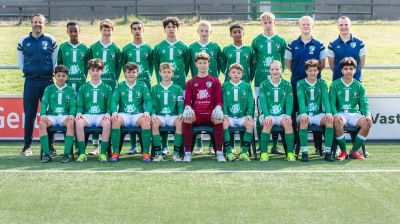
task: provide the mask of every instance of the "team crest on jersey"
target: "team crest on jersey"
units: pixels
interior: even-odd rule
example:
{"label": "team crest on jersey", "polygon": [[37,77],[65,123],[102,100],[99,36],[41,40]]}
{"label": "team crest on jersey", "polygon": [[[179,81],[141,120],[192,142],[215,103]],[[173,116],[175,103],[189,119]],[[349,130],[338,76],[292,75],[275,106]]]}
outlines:
{"label": "team crest on jersey", "polygon": [[177,52],[179,55],[182,55],[183,51],[180,49],[178,49]]}
{"label": "team crest on jersey", "polygon": [[230,111],[234,114],[235,114],[239,113],[240,109],[240,105],[238,104],[233,104],[230,109]]}
{"label": "team crest on jersey", "polygon": [[276,43],[276,47],[277,51],[279,51],[281,47],[282,46],[278,43]]}
{"label": "team crest on jersey", "polygon": [[83,59],[85,55],[85,54],[86,53],[82,52],[79,54],[81,55],[81,59]]}
{"label": "team crest on jersey", "polygon": [[176,99],[176,94],[174,94],[176,93],[172,94],[172,100],[175,101]]}
{"label": "team crest on jersey", "polygon": [[197,94],[197,98],[201,100],[207,98],[211,97],[210,96],[207,90],[199,90]]}
{"label": "team crest on jersey", "polygon": [[245,97],[246,95],[246,90],[242,90],[242,96]]}
{"label": "team crest on jersey", "polygon": [[195,83],[194,86],[197,87],[198,85],[198,83]]}
{"label": "team crest on jersey", "polygon": [[166,107],[163,107],[161,111],[162,114],[170,114],[171,112],[170,108]]}
{"label": "team crest on jersey", "polygon": [[55,110],[56,113],[60,114],[64,112],[64,108],[62,107],[56,107]]}
{"label": "team crest on jersey", "polygon": [[208,87],[209,89],[212,85],[212,82],[206,82],[207,89]]}
{"label": "team crest on jersey", "polygon": [[32,45],[29,43],[28,42],[26,46],[29,47]]}
{"label": "team crest on jersey", "polygon": [[209,53],[210,57],[213,57],[214,55],[214,51],[212,49]]}
{"label": "team crest on jersey", "polygon": [[136,93],[137,97],[140,97],[141,93],[140,95],[140,90],[137,90]]}
{"label": "team crest on jersey", "polygon": [[134,105],[127,105],[126,110],[127,113],[132,113],[136,112],[136,109]]}
{"label": "team crest on jersey", "polygon": [[312,103],[310,103],[309,106],[309,111],[315,111],[318,107],[316,104]]}
{"label": "team crest on jersey", "polygon": [[111,53],[110,58],[110,60],[115,60],[115,53]]}
{"label": "team crest on jersey", "polygon": [[90,111],[91,114],[95,114],[100,112],[100,110],[99,106],[91,106]]}
{"label": "team crest on jersey", "polygon": [[342,107],[343,110],[349,110],[350,109],[350,105],[348,104],[344,104]]}
{"label": "team crest on jersey", "polygon": [[271,109],[272,109],[272,114],[275,115],[281,114],[282,109],[280,105],[273,105]]}
{"label": "team crest on jersey", "polygon": [[313,54],[315,50],[315,46],[310,46],[309,49],[309,54]]}
{"label": "team crest on jersey", "polygon": [[350,45],[353,49],[354,48],[356,47],[356,42],[351,42]]}
{"label": "team crest on jersey", "polygon": [[70,66],[69,70],[69,74],[72,75],[80,74],[79,73],[80,71],[79,66],[75,65],[71,65],[73,66]]}
{"label": "team crest on jersey", "polygon": [[45,51],[47,49],[48,43],[47,41],[42,41],[41,43],[42,45],[42,47]]}
{"label": "team crest on jersey", "polygon": [[267,57],[264,62],[264,67],[269,67],[273,60],[273,57]]}
{"label": "team crest on jersey", "polygon": [[244,55],[245,60],[248,60],[249,59],[249,55],[250,54],[246,53]]}
{"label": "team crest on jersey", "polygon": [[357,98],[358,97],[357,92],[353,92],[353,98]]}
{"label": "team crest on jersey", "polygon": [[177,102],[178,101],[180,102],[184,100],[184,97],[182,96],[178,96]]}

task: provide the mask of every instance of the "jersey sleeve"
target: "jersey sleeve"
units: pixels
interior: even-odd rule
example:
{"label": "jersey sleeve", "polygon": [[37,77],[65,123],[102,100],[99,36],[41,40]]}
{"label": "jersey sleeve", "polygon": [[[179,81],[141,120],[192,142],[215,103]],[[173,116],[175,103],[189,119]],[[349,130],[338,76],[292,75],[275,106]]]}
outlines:
{"label": "jersey sleeve", "polygon": [[149,63],[148,61],[149,65],[150,81],[151,83],[151,78],[153,74],[154,67],[153,58],[154,51],[149,45],[149,58],[148,56]]}
{"label": "jersey sleeve", "polygon": [[286,67],[286,66],[284,62],[286,49],[287,47],[287,43],[282,37],[282,46],[280,54],[281,54],[282,68],[282,72],[284,72]]}
{"label": "jersey sleeve", "polygon": [[360,89],[360,111],[364,116],[368,116],[370,115],[368,99],[365,93],[365,89],[361,84]]}
{"label": "jersey sleeve", "polygon": [[69,105],[69,115],[71,116],[75,116],[76,114],[77,108],[77,104],[74,92],[73,91],[72,89],[71,93],[71,97]]}
{"label": "jersey sleeve", "polygon": [[84,109],[84,89],[82,85],[81,88],[79,90],[77,100],[77,114],[82,114]]}
{"label": "jersey sleeve", "polygon": [[336,89],[334,84],[331,84],[330,89],[329,95],[330,99],[331,111],[333,115],[337,115],[338,113],[336,103]]}
{"label": "jersey sleeve", "polygon": [[189,61],[191,76],[193,77],[197,74],[194,74],[195,58],[193,56],[192,52],[194,51],[193,46],[194,45],[190,45],[189,48]]}
{"label": "jersey sleeve", "polygon": [[287,94],[285,100],[285,107],[286,115],[291,116],[293,109],[293,96],[292,87],[290,83],[289,82],[286,88],[287,88]]}
{"label": "jersey sleeve", "polygon": [[251,47],[250,46],[251,51],[250,56],[250,83],[251,83],[255,76],[255,72],[256,68],[257,60],[254,49]]}
{"label": "jersey sleeve", "polygon": [[221,65],[221,58],[222,52],[220,46],[217,44],[216,43],[217,49],[217,55],[216,59],[217,65],[217,77],[219,77],[221,70],[222,72]]}
{"label": "jersey sleeve", "polygon": [[87,48],[85,54],[84,61],[85,59],[84,63],[85,75],[85,77],[87,77],[88,71],[88,62],[90,59],[90,50],[91,49]]}
{"label": "jersey sleeve", "polygon": [[112,97],[113,93],[111,87],[109,86],[107,86],[106,91],[107,91],[106,94],[106,99],[105,97],[106,101],[105,103],[106,107],[106,113],[111,114],[111,105]]}
{"label": "jersey sleeve", "polygon": [[255,104],[254,100],[253,93],[251,86],[252,85],[248,85],[247,92],[247,99],[248,101],[247,105],[248,105],[247,107],[246,116],[250,116],[252,117],[254,116]]}
{"label": "jersey sleeve", "polygon": [[332,42],[330,42],[326,51],[326,56],[332,58],[336,57],[335,56],[334,50],[332,44],[333,46]]}
{"label": "jersey sleeve", "polygon": [[154,69],[156,77],[157,83],[161,82],[161,78],[159,72],[160,62],[159,49],[159,45],[156,45],[153,52],[153,57]]}
{"label": "jersey sleeve", "polygon": [[268,109],[268,105],[267,98],[265,90],[266,89],[265,84],[262,84],[259,91],[259,98],[261,110],[261,114],[263,114],[265,116],[270,116],[270,114]]}
{"label": "jersey sleeve", "polygon": [[304,115],[306,114],[306,110],[305,99],[306,95],[305,95],[303,87],[300,82],[298,82],[296,88],[298,100],[299,110],[299,115]]}
{"label": "jersey sleeve", "polygon": [[221,72],[225,74],[227,63],[226,52],[226,48],[224,48],[221,54],[220,64]]}
{"label": "jersey sleeve", "polygon": [[185,96],[184,101],[184,107],[188,106],[192,107],[192,80],[189,80],[186,84]]}
{"label": "jersey sleeve", "polygon": [[186,78],[189,72],[190,64],[190,54],[189,49],[186,45],[185,47],[184,54],[184,58],[185,72],[185,76]]}
{"label": "jersey sleeve", "polygon": [[323,82],[322,89],[322,103],[324,107],[326,115],[327,114],[332,114],[331,107],[329,99],[328,87],[326,83],[327,82]]}
{"label": "jersey sleeve", "polygon": [[177,101],[178,111],[178,115],[182,115],[183,114],[184,106],[184,101],[183,92],[181,88],[179,86],[178,95]]}
{"label": "jersey sleeve", "polygon": [[58,50],[57,60],[57,64],[59,65],[63,64],[62,56],[63,52],[62,54],[62,49],[60,46]]}
{"label": "jersey sleeve", "polygon": [[43,96],[41,100],[40,115],[41,116],[45,116],[47,114],[47,110],[49,103],[49,88],[46,88],[44,92]]}
{"label": "jersey sleeve", "polygon": [[152,100],[152,97],[147,86],[145,85],[143,85],[142,88],[143,95],[143,99],[145,106],[145,112],[149,112],[147,113],[151,114],[153,109],[152,102],[153,104]]}
{"label": "jersey sleeve", "polygon": [[222,90],[221,84],[218,79],[215,78],[214,81],[215,89],[215,93],[214,97],[215,101],[215,106],[221,106],[222,109],[223,105]]}
{"label": "jersey sleeve", "polygon": [[116,81],[118,82],[121,72],[123,66],[122,65],[121,60],[122,62],[122,56],[121,51],[117,46],[116,48],[116,61],[115,65],[116,77]]}
{"label": "jersey sleeve", "polygon": [[111,113],[117,113],[118,111],[118,107],[120,99],[120,89],[118,85],[114,90],[112,97],[111,104]]}
{"label": "jersey sleeve", "polygon": [[223,107],[222,107],[224,115],[227,115],[228,113],[227,105],[227,101],[226,88],[227,88],[225,84],[222,85],[223,102]]}
{"label": "jersey sleeve", "polygon": [[153,87],[152,89],[151,87],[152,103],[152,110],[150,114],[153,115],[157,114],[156,113],[156,108],[158,108],[158,100],[156,96],[157,95],[156,90],[157,89]]}

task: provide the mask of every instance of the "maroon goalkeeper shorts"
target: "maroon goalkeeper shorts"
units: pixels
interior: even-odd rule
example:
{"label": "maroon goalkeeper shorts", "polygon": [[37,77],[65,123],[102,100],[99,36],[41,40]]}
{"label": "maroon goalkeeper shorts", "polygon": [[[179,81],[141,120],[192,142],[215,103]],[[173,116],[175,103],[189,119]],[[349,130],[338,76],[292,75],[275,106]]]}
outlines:
{"label": "maroon goalkeeper shorts", "polygon": [[197,125],[212,125],[211,118],[211,113],[195,113],[196,120],[194,124]]}

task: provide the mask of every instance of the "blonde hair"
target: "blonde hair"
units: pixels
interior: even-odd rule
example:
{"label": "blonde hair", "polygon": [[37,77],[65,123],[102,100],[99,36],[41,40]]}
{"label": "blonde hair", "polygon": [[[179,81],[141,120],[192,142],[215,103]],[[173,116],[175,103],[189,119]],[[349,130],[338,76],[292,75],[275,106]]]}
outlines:
{"label": "blonde hair", "polygon": [[160,64],[159,69],[160,71],[168,69],[172,69],[170,70],[174,71],[174,69],[172,65],[172,64],[165,62],[164,62]]}
{"label": "blonde hair", "polygon": [[202,21],[199,21],[198,25],[198,29],[200,26],[205,26],[209,28],[211,31],[212,27],[210,22],[205,20],[200,20]]}
{"label": "blonde hair", "polygon": [[260,19],[261,20],[265,20],[269,21],[267,20],[274,21],[275,19],[275,15],[273,13],[269,12],[265,12],[261,14]]}
{"label": "blonde hair", "polygon": [[229,72],[234,69],[237,70],[241,71],[243,74],[243,70],[244,70],[242,66],[243,65],[241,65],[237,63],[233,63],[235,64],[231,64],[229,68]]}
{"label": "blonde hair", "polygon": [[298,22],[300,26],[300,23],[304,20],[308,19],[311,23],[312,24],[314,24],[314,19],[312,17],[308,16],[301,16],[303,17],[299,18]]}
{"label": "blonde hair", "polygon": [[112,28],[110,29],[114,30],[115,23],[109,19],[105,19],[104,21],[103,19],[100,23],[100,30],[104,28]]}

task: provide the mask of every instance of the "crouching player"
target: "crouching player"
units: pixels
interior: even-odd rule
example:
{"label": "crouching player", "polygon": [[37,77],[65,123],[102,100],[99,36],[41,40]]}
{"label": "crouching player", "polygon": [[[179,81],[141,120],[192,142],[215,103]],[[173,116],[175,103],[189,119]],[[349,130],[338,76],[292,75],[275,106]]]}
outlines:
{"label": "crouching player", "polygon": [[350,57],[345,57],[340,63],[341,70],[343,77],[332,82],[330,89],[330,99],[331,107],[334,117],[334,121],[335,133],[338,144],[341,149],[341,153],[337,159],[341,161],[347,158],[346,143],[343,129],[345,125],[356,126],[360,128],[350,153],[350,158],[361,160],[366,159],[361,155],[359,154],[358,149],[364,144],[372,124],[372,120],[369,108],[368,100],[363,85],[358,81],[353,78],[354,74],[356,73],[357,65],[356,61]]}
{"label": "crouching player", "polygon": [[260,161],[269,161],[268,149],[268,145],[270,137],[270,133],[273,125],[279,125],[283,127],[285,131],[285,138],[287,146],[287,161],[296,161],[293,152],[294,138],[291,115],[293,107],[293,97],[291,84],[282,78],[282,66],[281,62],[274,60],[270,65],[270,79],[265,80],[261,85],[260,90],[260,104],[262,113],[259,117],[260,124],[263,126],[260,141],[260,151],[261,149]]}
{"label": "crouching player", "polygon": [[230,81],[225,82],[222,87],[223,97],[223,111],[225,115],[224,118],[224,146],[226,154],[226,159],[229,161],[234,161],[235,159],[230,143],[230,135],[228,129],[231,125],[233,127],[244,126],[246,129],[243,140],[242,150],[238,158],[243,161],[251,161],[248,155],[248,151],[253,137],[253,131],[255,123],[253,119],[254,111],[254,102],[252,90],[250,84],[241,80],[243,73],[243,67],[239,64],[232,64],[229,68],[228,74],[229,72]]}
{"label": "crouching player", "polygon": [[173,161],[178,162],[182,161],[180,154],[182,150],[182,125],[183,119],[182,115],[183,109],[183,93],[181,87],[171,81],[174,72],[172,64],[167,63],[161,63],[159,70],[162,81],[153,87],[152,88],[153,108],[151,121],[153,142],[156,155],[153,161],[158,162],[164,160],[161,145],[161,139],[159,129],[162,126],[175,126],[174,144]]}
{"label": "crouching player", "polygon": [[208,54],[204,53],[198,53],[196,56],[196,66],[198,70],[198,75],[187,82],[184,103],[185,108],[183,114],[184,121],[183,126],[183,137],[185,152],[183,162],[191,162],[192,154],[192,124],[199,125],[213,125],[214,129],[215,148],[218,162],[226,162],[222,149],[223,137],[223,127],[222,94],[222,90],[221,85],[218,79],[208,74],[209,60],[210,58]]}
{"label": "crouching player", "polygon": [[53,126],[65,126],[67,129],[65,140],[64,153],[61,162],[64,163],[69,162],[69,156],[74,137],[74,118],[76,111],[76,102],[74,90],[73,88],[66,85],[66,81],[68,78],[68,70],[66,66],[62,65],[58,65],[55,69],[55,77],[56,83],[46,88],[43,96],[41,102],[39,132],[40,138],[40,142],[44,155],[42,158],[42,163],[46,163],[51,161],[47,128]]}
{"label": "crouching player", "polygon": [[77,110],[77,114],[75,119],[76,125],[76,133],[78,142],[78,146],[80,154],[76,162],[83,162],[87,161],[85,138],[84,127],[102,127],[102,134],[101,151],[99,155],[99,160],[102,162],[107,162],[106,152],[109,145],[110,130],[111,126],[110,115],[110,108],[112,93],[111,87],[101,81],[100,77],[103,71],[104,67],[102,60],[98,59],[91,59],[88,63],[89,74],[91,79],[90,81],[80,87],[78,95]]}
{"label": "crouching player", "polygon": [[[331,157],[331,148],[333,136],[333,117],[331,113],[328,90],[328,87],[326,81],[321,79],[317,79],[320,69],[319,60],[309,60],[305,62],[305,69],[307,76],[305,79],[299,81],[296,88],[299,105],[299,113],[297,117],[297,121],[300,125],[299,134],[301,148],[302,152],[301,161],[308,162],[308,126],[312,124],[320,126],[325,126],[325,136],[324,140],[325,146],[325,155],[324,159],[330,162],[334,161]],[[326,112],[323,112],[322,108],[323,106]]]}
{"label": "crouching player", "polygon": [[111,104],[112,120],[112,139],[113,153],[110,161],[115,162],[119,161],[119,151],[121,130],[119,129],[123,126],[134,126],[141,127],[141,136],[143,144],[143,163],[151,162],[150,151],[151,135],[150,114],[152,110],[152,99],[147,86],[144,82],[137,80],[139,67],[134,62],[129,62],[125,65],[124,70],[126,80],[119,83],[114,91]]}

